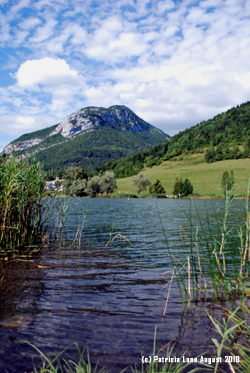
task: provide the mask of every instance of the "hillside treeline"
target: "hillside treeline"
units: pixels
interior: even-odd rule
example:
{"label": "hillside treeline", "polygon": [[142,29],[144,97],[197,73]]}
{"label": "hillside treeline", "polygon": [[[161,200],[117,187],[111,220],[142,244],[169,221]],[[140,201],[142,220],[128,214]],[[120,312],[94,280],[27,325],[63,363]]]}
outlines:
{"label": "hillside treeline", "polygon": [[214,118],[200,123],[179,133],[163,143],[155,146],[149,150],[130,156],[121,161],[108,162],[98,168],[98,171],[103,172],[107,170],[113,170],[116,178],[120,178],[132,176],[138,173],[146,166],[150,167],[161,164],[163,161],[170,160],[182,154],[191,153],[204,153],[205,161],[212,162],[228,159],[250,158],[250,102],[248,101],[214,117]]}

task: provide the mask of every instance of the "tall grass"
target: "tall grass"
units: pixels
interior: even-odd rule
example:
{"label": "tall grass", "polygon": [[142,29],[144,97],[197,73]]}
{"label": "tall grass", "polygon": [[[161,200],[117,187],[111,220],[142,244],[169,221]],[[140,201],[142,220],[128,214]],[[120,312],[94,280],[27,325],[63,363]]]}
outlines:
{"label": "tall grass", "polygon": [[[231,191],[226,197],[224,215],[219,220],[215,213],[208,214],[205,223],[201,217],[193,201],[189,212],[185,215],[189,217],[190,231],[186,232],[180,226],[180,234],[182,238],[182,248],[174,249],[168,245],[168,254],[171,258],[172,270],[172,276],[167,285],[170,290],[174,278],[177,282],[184,310],[192,305],[204,305],[203,300],[219,305],[225,316],[220,322],[207,312],[210,319],[219,335],[219,339],[213,338],[212,340],[217,350],[217,358],[225,356],[224,362],[228,364],[231,373],[237,373],[250,372],[250,329],[249,325],[250,307],[250,224],[249,201],[249,186],[248,186],[245,210],[240,214],[245,216],[239,219],[232,211],[235,197]],[[218,359],[213,369],[214,373],[219,371]],[[225,300],[229,310],[220,306]],[[165,316],[169,294],[168,292],[167,300],[163,316]],[[195,220],[193,215],[195,210]]]}
{"label": "tall grass", "polygon": [[[217,216],[208,216],[205,222],[202,220],[193,200],[193,205],[189,210],[195,211],[196,217],[195,222],[191,212],[189,213],[190,227],[190,231],[186,232],[180,226],[180,234],[182,238],[182,248],[174,248],[168,247],[168,255],[170,256],[173,270],[173,275],[177,280],[182,301],[184,307],[187,302],[190,306],[192,302],[197,303],[201,298],[212,300],[224,299],[233,301],[238,298],[244,300],[250,284],[248,280],[250,268],[250,260],[249,235],[250,229],[248,205],[248,199],[246,200],[245,215],[240,224],[237,218],[231,214],[231,209],[234,201],[234,197],[232,193],[228,193],[226,197],[224,216],[219,221]],[[247,197],[249,194],[249,189],[248,187]]]}
{"label": "tall grass", "polygon": [[41,167],[40,163],[35,160],[30,165],[25,165],[23,161],[13,158],[0,160],[0,238],[1,256],[7,259],[14,255],[14,253],[30,245],[36,240],[41,238],[44,220],[44,203],[43,198],[46,176]]}

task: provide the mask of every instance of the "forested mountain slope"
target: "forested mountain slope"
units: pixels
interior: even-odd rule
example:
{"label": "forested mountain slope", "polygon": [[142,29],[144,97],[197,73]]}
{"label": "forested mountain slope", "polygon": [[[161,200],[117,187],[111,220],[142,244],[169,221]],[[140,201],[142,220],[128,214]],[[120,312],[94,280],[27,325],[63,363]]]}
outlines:
{"label": "forested mountain slope", "polygon": [[110,170],[114,170],[116,177],[122,178],[134,175],[143,169],[145,164],[149,167],[160,164],[164,161],[174,159],[183,154],[192,153],[204,153],[205,160],[209,163],[222,160],[229,159],[250,158],[250,102],[246,102],[223,113],[217,115],[213,118],[202,122],[177,134],[170,139],[153,147],[149,150],[135,154],[123,160],[114,162],[109,162],[103,165],[98,169],[101,171]]}

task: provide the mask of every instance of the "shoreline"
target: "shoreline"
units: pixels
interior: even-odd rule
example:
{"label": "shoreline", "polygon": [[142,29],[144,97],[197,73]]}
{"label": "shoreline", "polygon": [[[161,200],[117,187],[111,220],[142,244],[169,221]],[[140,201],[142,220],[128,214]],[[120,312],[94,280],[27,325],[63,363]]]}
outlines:
{"label": "shoreline", "polygon": [[[175,198],[175,196],[168,196],[170,197],[162,196],[143,196],[131,195],[127,194],[129,195],[120,195],[122,196],[116,195],[108,195],[92,197],[86,196],[76,196],[58,195],[54,195],[46,196],[44,197],[64,198],[107,198],[128,199],[172,199],[176,200],[189,199],[202,199],[207,200],[211,199],[226,200],[226,197],[218,196],[211,196],[207,195],[199,196],[191,196],[179,197]],[[248,200],[247,196],[237,196],[233,199],[240,200]]]}

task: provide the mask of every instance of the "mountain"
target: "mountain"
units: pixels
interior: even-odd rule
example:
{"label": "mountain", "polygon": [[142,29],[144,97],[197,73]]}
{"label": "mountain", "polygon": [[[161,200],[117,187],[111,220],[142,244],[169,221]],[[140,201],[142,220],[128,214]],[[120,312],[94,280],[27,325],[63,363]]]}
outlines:
{"label": "mountain", "polygon": [[30,157],[34,156],[43,163],[45,170],[56,169],[60,169],[70,166],[81,166],[88,172],[92,171],[105,162],[112,161],[124,158],[130,155],[150,148],[155,145],[160,143],[170,137],[158,129],[138,117],[135,113],[125,106],[121,106],[116,105],[108,108],[88,107],[77,111],[63,119],[61,123],[48,128],[23,135],[11,143],[4,149],[4,153],[10,154],[13,150],[24,157]]}
{"label": "mountain", "polygon": [[113,170],[118,178],[126,177],[134,175],[144,168],[144,164],[150,167],[161,164],[163,161],[170,160],[176,161],[181,159],[181,155],[189,153],[203,153],[205,160],[209,163],[229,159],[250,158],[250,102],[246,102],[217,115],[213,118],[202,122],[185,130],[180,132],[168,140],[151,148],[151,149],[132,155],[125,159],[119,161],[109,162],[99,167],[99,171]]}

